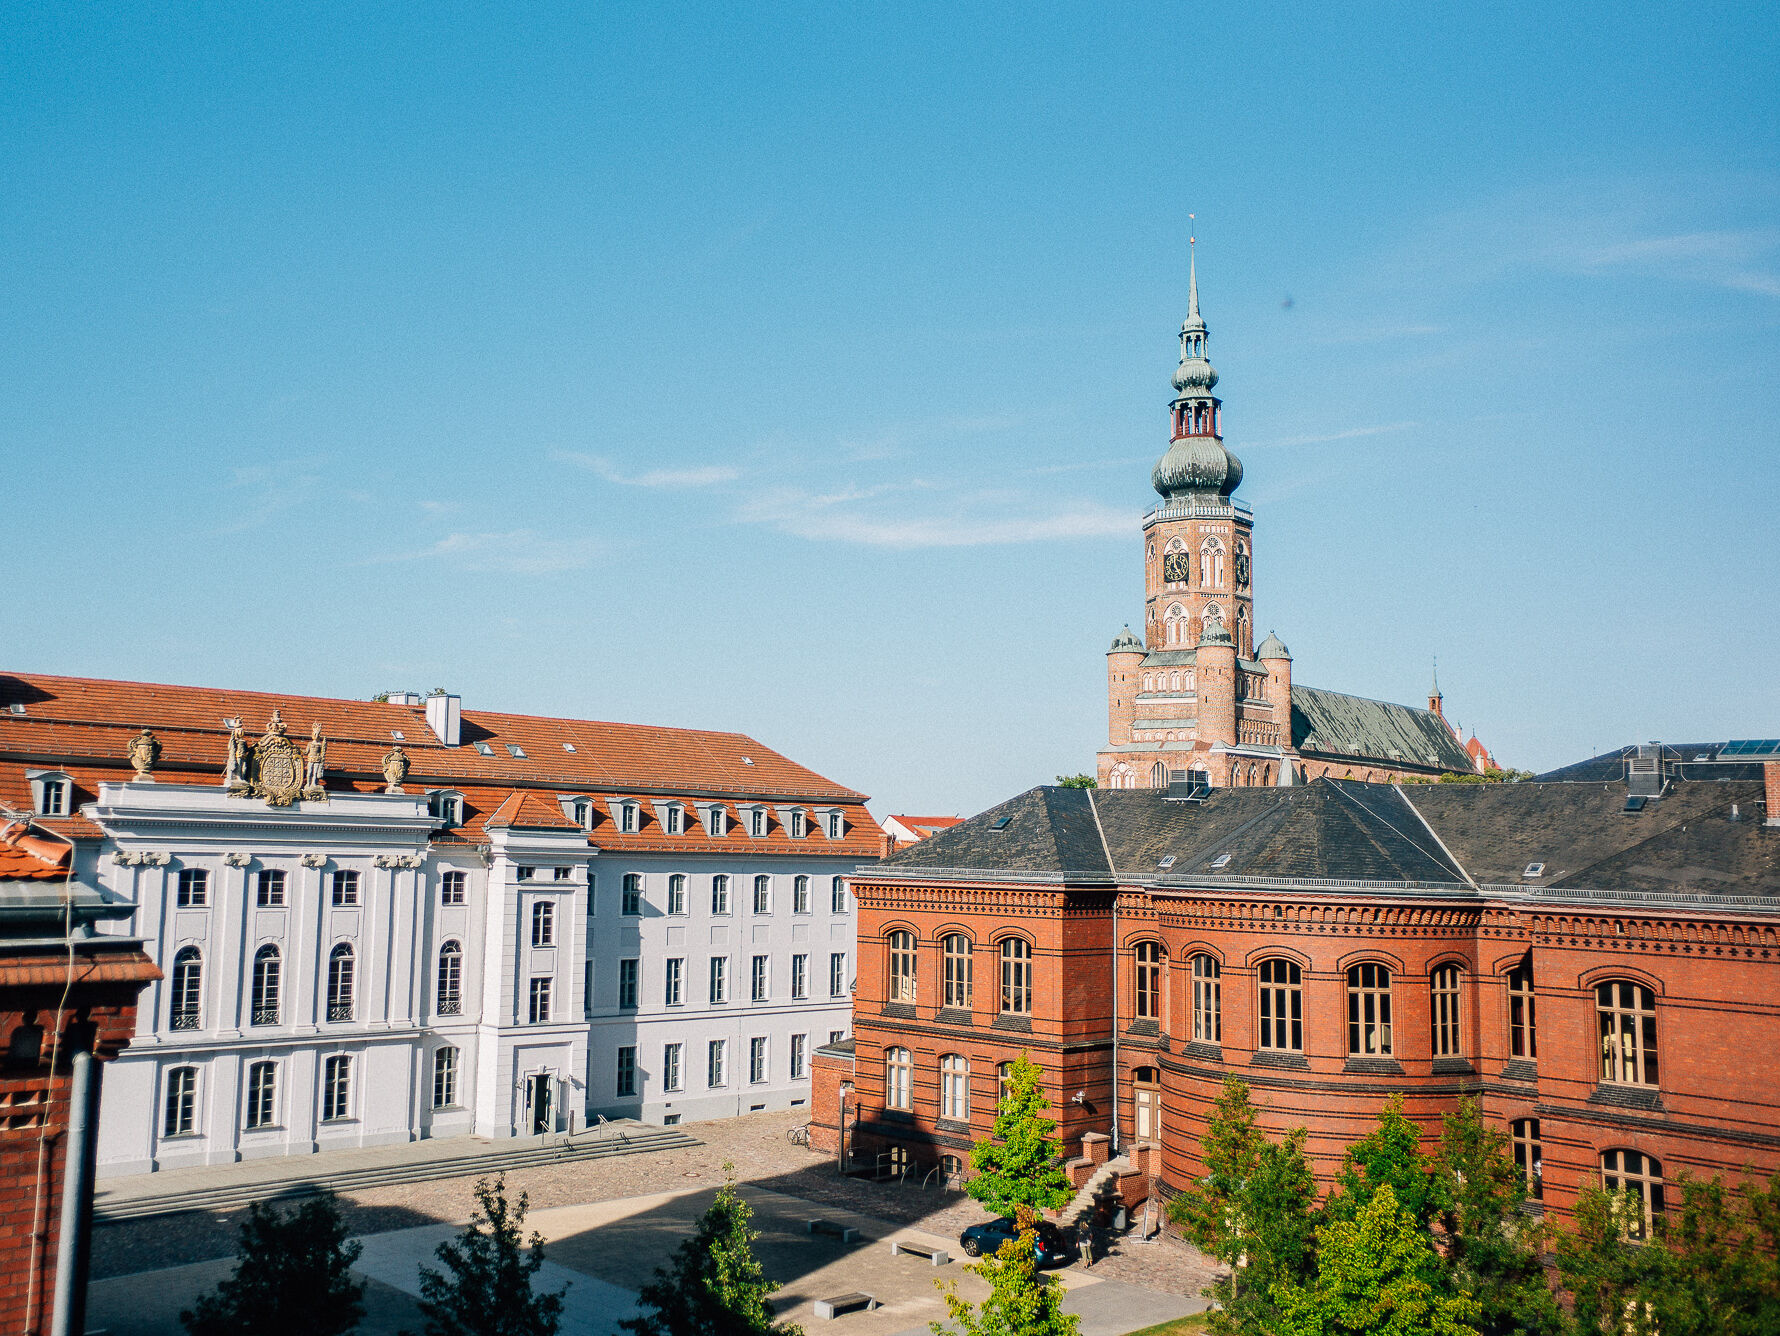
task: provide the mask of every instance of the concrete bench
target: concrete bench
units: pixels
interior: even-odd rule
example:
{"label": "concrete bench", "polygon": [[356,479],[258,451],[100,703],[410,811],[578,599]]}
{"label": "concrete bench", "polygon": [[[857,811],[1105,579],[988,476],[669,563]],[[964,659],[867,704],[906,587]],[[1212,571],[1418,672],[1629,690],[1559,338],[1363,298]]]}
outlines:
{"label": "concrete bench", "polygon": [[861,1292],[854,1292],[816,1301],[814,1305],[815,1317],[822,1319],[834,1319],[843,1313],[858,1310],[870,1311],[878,1306],[878,1302],[873,1295]]}
{"label": "concrete bench", "polygon": [[932,1266],[938,1267],[949,1264],[951,1260],[948,1250],[910,1240],[893,1240],[890,1244],[892,1255],[909,1254],[928,1258]]}
{"label": "concrete bench", "polygon": [[845,1244],[850,1244],[858,1238],[857,1229],[822,1219],[810,1219],[805,1223],[808,1234],[825,1234],[837,1237]]}

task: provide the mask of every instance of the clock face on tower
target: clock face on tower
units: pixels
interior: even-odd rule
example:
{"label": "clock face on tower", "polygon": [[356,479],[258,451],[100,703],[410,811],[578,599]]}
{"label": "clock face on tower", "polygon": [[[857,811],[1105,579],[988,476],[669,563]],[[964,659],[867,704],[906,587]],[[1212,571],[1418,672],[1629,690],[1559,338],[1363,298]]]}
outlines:
{"label": "clock face on tower", "polygon": [[1249,585],[1250,567],[1249,559],[1246,554],[1238,552],[1234,558],[1235,573],[1238,586],[1245,588]]}
{"label": "clock face on tower", "polygon": [[1175,552],[1164,555],[1163,572],[1165,581],[1172,583],[1189,583],[1191,566],[1189,553]]}

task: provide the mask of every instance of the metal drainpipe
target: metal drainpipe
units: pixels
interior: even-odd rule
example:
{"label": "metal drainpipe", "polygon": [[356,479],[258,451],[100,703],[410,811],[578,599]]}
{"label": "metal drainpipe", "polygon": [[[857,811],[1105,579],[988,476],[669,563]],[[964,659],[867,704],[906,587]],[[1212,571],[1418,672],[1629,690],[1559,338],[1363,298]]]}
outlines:
{"label": "metal drainpipe", "polygon": [[1119,1113],[1120,1023],[1119,1009],[1120,999],[1119,967],[1121,954],[1119,943],[1118,892],[1115,886],[1112,910],[1113,966],[1112,973],[1113,993],[1112,1016],[1113,1029],[1112,1046],[1112,1094],[1111,1125],[1112,1155],[1121,1154],[1121,1137]]}
{"label": "metal drainpipe", "polygon": [[49,1336],[82,1336],[84,1328],[87,1229],[91,1204],[93,1151],[92,1131],[95,1119],[91,1116],[100,1073],[90,1049],[82,1046],[73,1053],[70,1098],[70,1122],[64,1152],[63,1193],[57,1245],[57,1269]]}

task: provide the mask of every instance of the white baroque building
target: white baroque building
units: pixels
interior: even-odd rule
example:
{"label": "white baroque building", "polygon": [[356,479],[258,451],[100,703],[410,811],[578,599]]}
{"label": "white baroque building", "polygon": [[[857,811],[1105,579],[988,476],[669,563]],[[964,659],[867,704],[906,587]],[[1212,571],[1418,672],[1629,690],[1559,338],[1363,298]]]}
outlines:
{"label": "white baroque building", "polygon": [[884,849],[862,798],[741,735],[463,711],[449,694],[364,702],[0,673],[0,803],[75,841],[78,876],[136,909],[113,930],[138,936],[165,976],[141,996],[137,1036],[106,1074],[98,1156],[102,1176],[466,1133],[495,1138],[577,1128],[597,1113],[671,1124],[808,1102],[810,1054],[850,1028],[854,918],[842,877]]}

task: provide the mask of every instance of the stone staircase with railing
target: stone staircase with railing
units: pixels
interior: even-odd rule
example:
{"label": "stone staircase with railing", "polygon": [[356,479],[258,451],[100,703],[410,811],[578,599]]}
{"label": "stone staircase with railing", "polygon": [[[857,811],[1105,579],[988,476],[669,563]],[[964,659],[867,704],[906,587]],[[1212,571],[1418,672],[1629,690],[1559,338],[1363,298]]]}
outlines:
{"label": "stone staircase with railing", "polygon": [[1094,1214],[1097,1198],[1114,1185],[1120,1176],[1135,1171],[1134,1162],[1121,1154],[1096,1167],[1071,1201],[1059,1211],[1056,1222],[1065,1230],[1074,1228]]}

